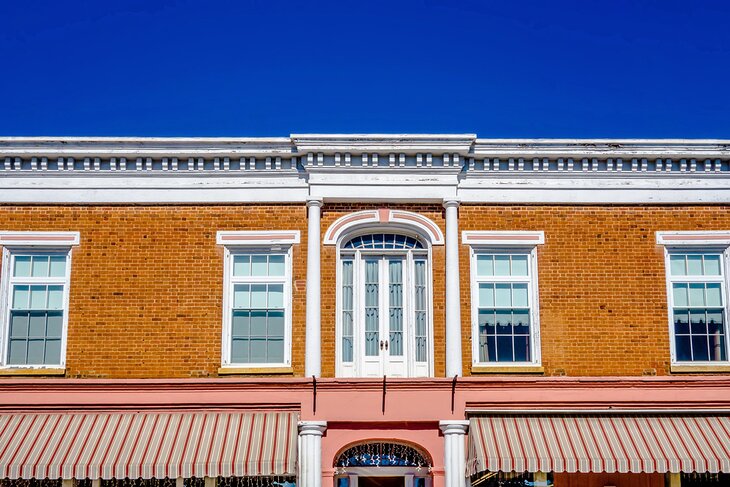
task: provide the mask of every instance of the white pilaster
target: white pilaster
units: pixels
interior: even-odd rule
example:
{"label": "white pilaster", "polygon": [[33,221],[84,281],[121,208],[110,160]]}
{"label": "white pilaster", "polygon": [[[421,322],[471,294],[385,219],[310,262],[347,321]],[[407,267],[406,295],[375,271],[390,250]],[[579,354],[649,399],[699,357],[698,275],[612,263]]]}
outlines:
{"label": "white pilaster", "polygon": [[458,212],[459,202],[455,200],[448,200],[443,203],[445,210],[446,223],[445,248],[446,253],[445,298],[445,317],[446,377],[462,376],[461,316],[460,311],[459,258],[458,223]]}
{"label": "white pilaster", "polygon": [[299,487],[321,487],[322,481],[322,464],[321,460],[322,450],[322,435],[326,429],[327,423],[323,421],[299,421],[299,428]]}
{"label": "white pilaster", "polygon": [[469,420],[444,420],[439,423],[440,428],[444,436],[444,457],[445,479],[445,487],[466,487],[466,463],[465,450],[466,452],[465,440],[469,425]]}
{"label": "white pilaster", "polygon": [[321,245],[320,216],[322,204],[321,200],[312,199],[307,201],[308,215],[307,275],[306,280],[306,329],[305,352],[305,376],[309,377],[314,376],[318,378],[321,374],[321,292],[320,249]]}

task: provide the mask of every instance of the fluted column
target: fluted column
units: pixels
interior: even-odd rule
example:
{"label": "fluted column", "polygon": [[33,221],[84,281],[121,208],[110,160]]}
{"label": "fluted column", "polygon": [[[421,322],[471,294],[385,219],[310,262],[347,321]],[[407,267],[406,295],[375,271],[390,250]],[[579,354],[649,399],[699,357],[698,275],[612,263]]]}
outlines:
{"label": "fluted column", "polygon": [[327,423],[323,421],[299,421],[299,487],[321,487],[322,483],[322,467],[321,463],[322,449],[322,435],[326,429]]}
{"label": "fluted column", "polygon": [[321,245],[320,236],[320,216],[322,204],[322,200],[312,199],[307,201],[308,215],[307,275],[306,280],[306,328],[305,351],[305,374],[308,378],[312,376],[321,377],[321,287],[320,252]]}
{"label": "fluted column", "polygon": [[445,487],[466,487],[466,459],[465,455],[466,449],[465,444],[466,434],[468,430],[469,421],[465,420],[444,420],[439,423],[440,428],[444,436],[444,457],[445,479]]}
{"label": "fluted column", "polygon": [[445,246],[446,255],[445,304],[445,313],[446,377],[462,376],[461,316],[460,311],[459,256],[458,223],[458,212],[459,202],[455,200],[448,200],[443,203],[445,210],[446,225]]}

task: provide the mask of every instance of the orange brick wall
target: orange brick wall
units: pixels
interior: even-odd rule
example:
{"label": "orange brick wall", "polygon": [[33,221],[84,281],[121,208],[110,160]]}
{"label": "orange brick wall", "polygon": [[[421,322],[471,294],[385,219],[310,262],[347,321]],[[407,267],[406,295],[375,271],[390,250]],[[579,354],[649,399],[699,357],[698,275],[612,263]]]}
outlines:
{"label": "orange brick wall", "polygon": [[[537,247],[542,361],[546,375],[597,376],[668,375],[670,358],[666,287],[663,247],[656,245],[655,232],[675,230],[730,230],[730,213],[727,206],[632,206],[505,206],[465,205],[460,208],[460,230],[544,230],[545,244]],[[461,246],[460,262],[464,351],[470,351],[469,257],[467,246]],[[471,369],[471,353],[464,353],[464,373]]]}
{"label": "orange brick wall", "polygon": [[[223,249],[214,242],[217,230],[300,230],[302,243],[293,247],[293,370],[298,377],[304,374],[306,252],[307,222],[305,205],[186,205],[178,206],[0,206],[0,230],[72,230],[81,232],[81,245],[73,251],[67,358],[67,377],[170,377],[215,376],[219,367],[222,317]],[[542,352],[545,375],[616,375],[669,374],[669,343],[663,249],[655,244],[655,230],[730,230],[729,207],[529,206],[463,205],[460,209],[460,230],[545,230],[546,243],[538,248]],[[322,372],[325,377],[334,375],[336,302],[335,298],[336,248],[322,247]],[[444,246],[433,247],[435,376],[444,376]],[[470,276],[468,246],[460,246],[464,371],[468,376],[471,364]],[[374,208],[380,205],[326,204],[322,211],[322,236],[332,222],[350,212]],[[425,215],[444,230],[444,213],[440,205],[390,205]]]}
{"label": "orange brick wall", "polygon": [[300,282],[304,282],[306,267],[306,209],[303,205],[247,206],[210,206],[0,207],[0,230],[80,231],[81,245],[73,249],[72,258],[67,355],[67,377],[182,377],[215,376],[221,362],[222,295],[223,279],[223,247],[216,245],[216,231],[221,230],[301,230],[302,244],[293,246],[293,321],[302,325],[293,328],[293,365],[296,374],[303,375],[305,294]]}

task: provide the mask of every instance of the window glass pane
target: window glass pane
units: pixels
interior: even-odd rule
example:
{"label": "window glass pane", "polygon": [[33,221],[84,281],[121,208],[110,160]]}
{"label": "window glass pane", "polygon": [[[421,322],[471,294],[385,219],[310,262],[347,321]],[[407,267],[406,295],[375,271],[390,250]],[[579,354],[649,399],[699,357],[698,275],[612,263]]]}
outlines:
{"label": "window glass pane", "polygon": [[495,264],[494,262],[495,270],[495,276],[510,276],[510,255],[495,255]]}
{"label": "window glass pane", "polygon": [[721,275],[720,259],[720,255],[704,255],[704,275],[715,276]]}
{"label": "window glass pane", "polygon": [[677,335],[675,338],[675,349],[676,347],[677,360],[682,361],[690,361],[692,360],[690,339],[690,335]]}
{"label": "window glass pane", "polygon": [[527,276],[528,274],[527,255],[512,255],[512,276]]}
{"label": "window glass pane", "polygon": [[267,342],[267,363],[284,363],[284,343],[283,338],[270,338]]}
{"label": "window glass pane", "polygon": [[63,286],[48,286],[48,309],[63,309]]}
{"label": "window glass pane", "polygon": [[36,311],[30,313],[29,329],[29,337],[45,337],[46,329],[46,313],[42,311]]}
{"label": "window glass pane", "polygon": [[234,255],[233,276],[250,276],[250,263],[251,255]]}
{"label": "window glass pane", "polygon": [[490,276],[494,275],[493,255],[477,255],[477,276]]}
{"label": "window glass pane", "polygon": [[30,294],[29,291],[29,286],[25,285],[15,285],[13,291],[13,302],[12,307],[15,309],[28,309],[29,299]]}
{"label": "window glass pane", "polygon": [[26,339],[11,339],[9,345],[8,360],[8,364],[13,365],[22,365],[26,364],[27,343]]}
{"label": "window glass pane", "polygon": [[38,339],[34,340],[32,339],[28,341],[27,360],[27,364],[44,364],[44,357],[45,339]]}
{"label": "window glass pane", "polygon": [[273,284],[268,286],[268,308],[283,308],[284,304],[283,292],[283,285],[279,284],[273,285]]}
{"label": "window glass pane", "polygon": [[697,254],[687,254],[687,275],[703,275],[702,266],[702,256]]}
{"label": "window glass pane", "polygon": [[512,344],[512,336],[497,336],[497,362],[509,362],[513,361]]}
{"label": "window glass pane", "polygon": [[518,284],[513,284],[512,297],[513,298],[512,303],[513,307],[528,307],[528,293],[527,284],[520,283]]}
{"label": "window glass pane", "polygon": [[267,268],[267,255],[252,255],[252,268],[251,275],[259,277],[262,276],[267,276],[268,271]]}
{"label": "window glass pane", "polygon": [[479,321],[480,333],[492,334],[496,334],[496,319],[494,311],[490,310],[480,310],[478,319]]}
{"label": "window glass pane", "polygon": [[513,312],[513,325],[515,334],[529,334],[529,310],[517,310]]}
{"label": "window glass pane", "polygon": [[49,256],[35,255],[32,258],[32,277],[48,277],[49,265]]}
{"label": "window glass pane", "polygon": [[265,338],[258,338],[252,337],[250,343],[250,361],[253,363],[265,363],[266,359],[267,345]]}
{"label": "window glass pane", "polygon": [[251,337],[267,337],[267,312],[264,310],[256,310],[251,312]]}
{"label": "window glass pane", "polygon": [[285,260],[285,255],[270,255],[269,258],[269,276],[285,276],[285,268],[284,264]]}
{"label": "window glass pane", "polygon": [[231,363],[246,363],[250,362],[249,357],[249,340],[246,336],[246,338],[235,338],[232,340],[231,353]]}
{"label": "window glass pane", "polygon": [[510,284],[499,283],[495,285],[496,289],[495,295],[496,297],[495,301],[497,307],[511,307],[511,295]]}
{"label": "window glass pane", "polygon": [[670,256],[670,264],[671,274],[679,276],[686,275],[685,264],[685,254],[674,254]]}
{"label": "window glass pane", "polygon": [[65,277],[66,256],[60,255],[55,255],[50,257],[50,277]]}
{"label": "window glass pane", "polygon": [[705,297],[705,285],[702,283],[689,283],[689,298],[690,306],[704,306],[705,304],[704,295]]}
{"label": "window glass pane", "polygon": [[496,310],[496,334],[512,334],[512,314],[511,310]]}
{"label": "window glass pane", "polygon": [[675,310],[674,312],[675,334],[689,334],[689,312],[686,310]]}
{"label": "window glass pane", "polygon": [[233,307],[236,308],[250,308],[250,286],[246,284],[240,285],[234,285],[234,300]]}
{"label": "window glass pane", "polygon": [[54,339],[52,340],[47,340],[45,346],[45,355],[44,364],[60,364],[61,339]]}
{"label": "window glass pane", "polygon": [[63,324],[63,313],[59,311],[48,311],[47,314],[47,326],[46,333],[47,337],[54,338],[59,338],[62,336]]}
{"label": "window glass pane", "polygon": [[10,338],[23,338],[28,336],[29,316],[28,312],[23,311],[21,312],[14,311],[11,313],[10,334]]}
{"label": "window glass pane", "polygon": [[514,336],[514,358],[516,362],[525,362],[530,360],[529,340],[529,336]]}
{"label": "window glass pane", "polygon": [[688,292],[687,288],[687,284],[683,283],[679,283],[677,284],[673,284],[673,301],[675,306],[680,307],[685,307],[689,305]]}
{"label": "window glass pane", "polygon": [[718,307],[722,306],[721,288],[719,283],[707,283],[706,288],[706,306]]}
{"label": "window glass pane", "polygon": [[707,329],[705,319],[705,310],[690,310],[690,330],[692,334],[698,334],[707,335]]}
{"label": "window glass pane", "polygon": [[232,318],[232,337],[248,337],[250,334],[250,311],[234,311]]}
{"label": "window glass pane", "polygon": [[268,335],[271,339],[271,337],[284,338],[284,326],[285,320],[283,311],[268,311]]}
{"label": "window glass pane", "polygon": [[494,307],[494,284],[479,284],[479,307]]}
{"label": "window glass pane", "polygon": [[709,361],[708,342],[706,335],[700,335],[698,336],[692,336],[691,342],[692,346],[693,360],[698,361]]}
{"label": "window glass pane", "polygon": [[256,284],[251,286],[251,308],[267,308],[267,299],[266,284]]}
{"label": "window glass pane", "polygon": [[15,256],[15,263],[14,276],[19,277],[29,277],[31,270],[31,256]]}
{"label": "window glass pane", "polygon": [[31,309],[46,309],[46,286],[38,285],[32,285],[30,291],[31,295],[30,304]]}

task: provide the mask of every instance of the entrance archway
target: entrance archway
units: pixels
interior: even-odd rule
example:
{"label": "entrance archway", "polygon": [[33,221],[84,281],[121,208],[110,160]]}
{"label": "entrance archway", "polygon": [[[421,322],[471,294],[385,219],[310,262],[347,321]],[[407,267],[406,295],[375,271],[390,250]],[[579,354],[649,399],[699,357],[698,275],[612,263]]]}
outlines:
{"label": "entrance archway", "polygon": [[410,445],[394,442],[374,441],[353,445],[345,449],[335,458],[335,487],[432,487],[432,480],[431,475],[432,461],[427,454]]}

